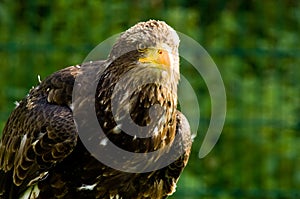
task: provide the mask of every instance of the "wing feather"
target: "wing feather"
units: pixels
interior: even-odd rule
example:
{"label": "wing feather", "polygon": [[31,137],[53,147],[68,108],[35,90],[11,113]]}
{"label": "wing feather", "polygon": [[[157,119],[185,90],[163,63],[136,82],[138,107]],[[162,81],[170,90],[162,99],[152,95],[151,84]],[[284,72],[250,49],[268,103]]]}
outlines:
{"label": "wing feather", "polygon": [[[72,89],[76,75],[80,72],[79,67],[72,66],[57,72],[48,77],[39,85],[31,90],[25,99],[21,101],[19,105],[11,114],[4,128],[2,138],[0,141],[0,196],[8,196],[12,189],[16,197],[30,185],[43,178],[49,169],[69,155],[77,144],[77,134],[73,119],[72,111],[69,107],[72,98]],[[13,183],[8,179],[13,177]]]}

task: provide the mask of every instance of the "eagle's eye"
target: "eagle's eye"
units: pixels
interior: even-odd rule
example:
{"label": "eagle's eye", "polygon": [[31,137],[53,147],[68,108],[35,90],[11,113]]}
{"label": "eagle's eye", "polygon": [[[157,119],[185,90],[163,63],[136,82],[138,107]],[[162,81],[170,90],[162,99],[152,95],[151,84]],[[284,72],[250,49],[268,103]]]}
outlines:
{"label": "eagle's eye", "polygon": [[137,46],[138,53],[139,52],[145,52],[145,51],[147,47],[144,43],[139,43]]}

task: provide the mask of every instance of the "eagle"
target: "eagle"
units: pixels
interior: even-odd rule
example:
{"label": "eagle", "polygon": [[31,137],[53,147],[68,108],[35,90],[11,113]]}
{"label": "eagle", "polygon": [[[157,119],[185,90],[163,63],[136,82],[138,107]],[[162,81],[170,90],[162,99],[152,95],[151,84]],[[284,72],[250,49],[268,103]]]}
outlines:
{"label": "eagle", "polygon": [[[0,142],[0,199],[33,198],[43,199],[56,198],[74,199],[78,198],[125,199],[155,199],[166,198],[174,192],[179,178],[188,161],[192,145],[191,134],[188,120],[177,108],[177,86],[180,78],[179,67],[179,38],[175,30],[164,22],[156,20],[151,20],[144,22],[140,22],[121,34],[114,44],[106,60],[91,61],[65,68],[53,73],[31,89],[26,97],[18,103],[12,112],[4,128]],[[140,155],[123,161],[123,156],[112,153],[108,147],[113,144],[121,152]],[[89,123],[93,114],[99,126],[94,127]],[[95,88],[86,96],[81,93],[91,89],[95,84]],[[85,107],[92,107],[93,113]],[[106,156],[108,161],[100,160]],[[138,157],[147,157],[142,160]],[[95,150],[91,151],[89,145]]]}

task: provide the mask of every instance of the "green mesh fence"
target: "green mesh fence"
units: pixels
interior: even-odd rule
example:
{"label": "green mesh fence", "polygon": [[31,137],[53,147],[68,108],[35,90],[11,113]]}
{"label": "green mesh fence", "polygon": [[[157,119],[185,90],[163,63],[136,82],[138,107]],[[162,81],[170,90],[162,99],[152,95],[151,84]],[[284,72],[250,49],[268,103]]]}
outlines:
{"label": "green mesh fence", "polygon": [[178,183],[177,192],[170,198],[191,199],[227,199],[238,198],[281,199],[300,198],[300,121],[299,117],[300,109],[300,5],[298,1],[223,1],[219,0],[209,1],[186,1],[182,0],[156,1],[74,1],[12,1],[2,0],[0,6],[0,129],[3,129],[5,121],[14,107],[14,102],[24,97],[30,88],[38,83],[37,76],[40,75],[42,79],[53,72],[66,66],[81,63],[90,50],[109,36],[125,30],[137,22],[151,18],[164,20],[174,28],[198,41],[210,54],[218,66],[225,84],[227,97],[227,114],[225,126],[217,144],[209,155],[202,159],[198,159],[198,152],[209,123],[210,113],[210,100],[206,86],[201,76],[194,75],[194,69],[182,60],[181,71],[188,79],[197,93],[201,111],[200,125],[197,137],[194,142],[193,149],[189,164]]}

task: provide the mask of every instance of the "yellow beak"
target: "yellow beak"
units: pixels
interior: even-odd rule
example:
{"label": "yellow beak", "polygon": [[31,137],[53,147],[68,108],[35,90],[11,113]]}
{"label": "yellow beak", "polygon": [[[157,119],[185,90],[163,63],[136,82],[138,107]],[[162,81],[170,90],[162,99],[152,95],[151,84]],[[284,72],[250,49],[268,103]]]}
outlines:
{"label": "yellow beak", "polygon": [[147,49],[145,53],[146,55],[145,57],[141,58],[139,58],[139,61],[143,63],[153,63],[159,65],[164,65],[166,67],[170,68],[170,57],[168,51],[163,49],[151,48],[152,49]]}

